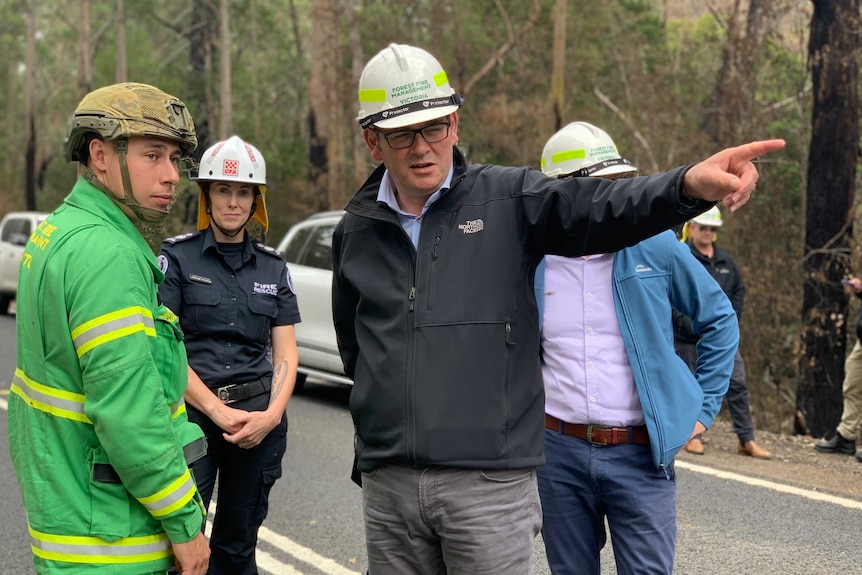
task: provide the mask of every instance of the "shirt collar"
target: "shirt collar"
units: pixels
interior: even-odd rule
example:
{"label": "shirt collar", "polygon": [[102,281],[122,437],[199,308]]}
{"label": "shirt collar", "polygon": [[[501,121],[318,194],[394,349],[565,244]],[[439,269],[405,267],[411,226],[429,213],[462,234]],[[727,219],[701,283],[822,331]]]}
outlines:
{"label": "shirt collar", "polygon": [[[202,254],[209,250],[213,250],[218,253],[221,254],[218,248],[218,243],[215,238],[211,226],[208,226],[203,232],[204,237],[201,249]],[[256,258],[250,237],[247,231],[243,230],[243,237],[242,262],[244,263],[250,259],[256,262]]]}
{"label": "shirt collar", "polygon": [[[397,202],[395,185],[389,174],[389,170],[385,170],[378,189],[377,201],[386,204],[395,212],[404,215],[415,217],[413,214],[409,214],[401,209]],[[450,168],[449,172],[441,187],[430,196],[423,207],[421,215],[424,215],[427,210],[442,194],[446,190],[450,187],[454,172],[454,163]]]}

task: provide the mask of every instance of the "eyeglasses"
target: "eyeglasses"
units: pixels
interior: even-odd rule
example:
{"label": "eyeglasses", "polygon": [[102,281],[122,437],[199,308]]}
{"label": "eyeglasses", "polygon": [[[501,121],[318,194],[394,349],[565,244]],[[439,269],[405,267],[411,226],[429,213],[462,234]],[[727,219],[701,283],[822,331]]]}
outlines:
{"label": "eyeglasses", "polygon": [[411,147],[414,142],[416,134],[421,134],[428,144],[439,142],[447,138],[449,133],[450,123],[446,122],[442,122],[425,126],[419,129],[407,130],[401,130],[387,133],[379,132],[377,133],[387,141],[391,149],[405,149]]}
{"label": "eyeglasses", "polygon": [[701,232],[709,232],[716,233],[718,230],[718,228],[713,226],[709,226],[699,225],[698,227]]}

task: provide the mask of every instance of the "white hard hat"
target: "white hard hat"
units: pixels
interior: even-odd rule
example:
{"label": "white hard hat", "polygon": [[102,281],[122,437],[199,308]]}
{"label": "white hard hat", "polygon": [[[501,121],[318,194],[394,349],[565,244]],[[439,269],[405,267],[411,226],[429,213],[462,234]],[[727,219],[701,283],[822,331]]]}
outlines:
{"label": "white hard hat", "polygon": [[568,175],[579,177],[586,176],[602,177],[637,174],[638,169],[627,160],[621,157],[613,140],[604,130],[586,122],[572,122],[557,132],[547,141],[542,153],[541,168],[546,175],[553,177],[560,177]]}
{"label": "white hard hat", "polygon": [[717,227],[721,227],[723,224],[721,213],[717,206],[713,206],[712,208],[692,219],[691,222],[699,225]]}
{"label": "white hard hat", "polygon": [[201,159],[198,174],[191,179],[199,182],[201,189],[199,201],[198,228],[202,230],[209,226],[211,218],[206,205],[205,183],[216,181],[256,184],[261,196],[255,199],[255,207],[252,216],[262,227],[265,232],[268,227],[268,216],[265,204],[266,182],[266,167],[264,157],[257,148],[234,135],[228,139],[214,144],[205,151]]}
{"label": "white hard hat", "polygon": [[411,46],[392,43],[373,57],[366,65],[360,78],[358,93],[360,108],[357,119],[363,129],[373,126],[385,129],[403,127],[445,117],[458,110],[463,100],[450,85],[446,74],[439,62],[427,51]]}

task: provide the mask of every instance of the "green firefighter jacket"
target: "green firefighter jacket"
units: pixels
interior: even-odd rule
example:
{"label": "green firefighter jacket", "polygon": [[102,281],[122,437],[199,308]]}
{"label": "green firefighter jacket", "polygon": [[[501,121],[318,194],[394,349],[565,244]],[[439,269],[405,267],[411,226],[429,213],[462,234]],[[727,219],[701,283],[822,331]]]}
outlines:
{"label": "green firefighter jacket", "polygon": [[9,448],[23,497],[37,573],[89,573],[134,574],[163,572],[174,564],[171,543],[190,542],[200,531],[205,512],[182,450],[206,451],[201,428],[189,422],[182,399],[187,383],[187,361],[176,316],[157,301],[156,286],[165,279],[148,244],[119,207],[87,181],[80,178],[65,202],[39,226],[30,238],[21,261],[17,305],[17,363],[8,403]]}

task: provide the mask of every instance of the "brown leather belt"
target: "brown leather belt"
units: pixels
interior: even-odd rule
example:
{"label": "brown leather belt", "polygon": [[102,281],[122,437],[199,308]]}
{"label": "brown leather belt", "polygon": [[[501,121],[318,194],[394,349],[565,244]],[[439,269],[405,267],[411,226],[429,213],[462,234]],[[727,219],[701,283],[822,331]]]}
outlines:
{"label": "brown leather belt", "polygon": [[584,440],[592,444],[603,445],[613,445],[629,443],[646,446],[650,444],[646,425],[631,427],[608,427],[590,424],[576,424],[564,422],[553,416],[545,414],[545,428],[567,435]]}

